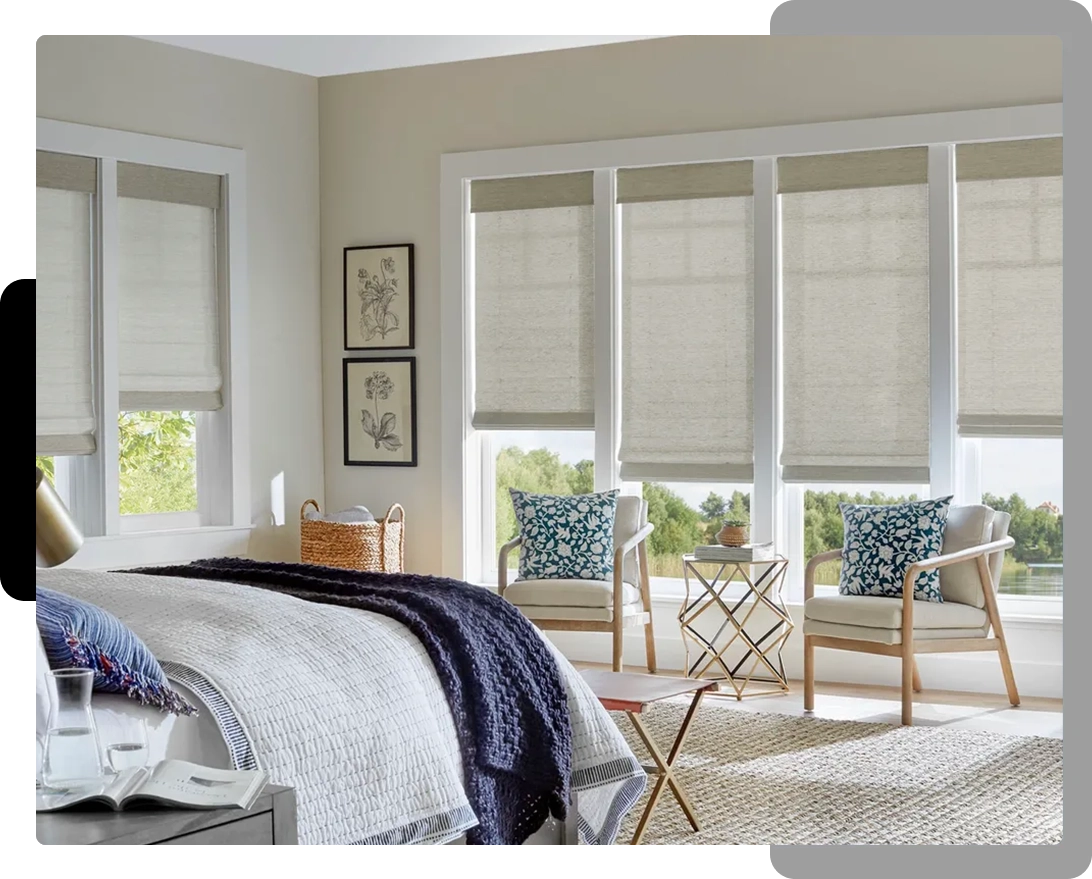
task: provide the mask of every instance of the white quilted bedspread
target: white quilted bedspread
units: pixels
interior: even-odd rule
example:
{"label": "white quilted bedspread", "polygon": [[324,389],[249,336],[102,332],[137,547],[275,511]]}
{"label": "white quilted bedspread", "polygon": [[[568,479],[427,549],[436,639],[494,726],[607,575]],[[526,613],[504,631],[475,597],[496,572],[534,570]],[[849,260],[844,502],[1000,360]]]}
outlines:
{"label": "white quilted bedspread", "polygon": [[[330,844],[447,842],[476,824],[462,784],[461,757],[452,718],[438,678],[421,643],[400,623],[374,613],[308,602],[248,586],[143,575],[57,569],[37,572],[39,584],[101,606],[130,626],[160,660],[191,667],[205,677],[232,706],[260,766],[270,771],[273,781],[296,787],[300,843]],[[621,816],[643,788],[644,775],[616,726],[569,663],[557,654],[567,689],[573,729],[573,770],[582,838],[589,842],[611,842]]]}

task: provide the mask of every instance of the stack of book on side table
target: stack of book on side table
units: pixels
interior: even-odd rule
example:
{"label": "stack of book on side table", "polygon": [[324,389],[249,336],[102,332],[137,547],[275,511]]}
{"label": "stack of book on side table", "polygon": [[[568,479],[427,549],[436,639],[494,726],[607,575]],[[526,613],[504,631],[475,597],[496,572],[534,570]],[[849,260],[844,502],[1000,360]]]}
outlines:
{"label": "stack of book on side table", "polygon": [[699,561],[722,562],[738,562],[742,563],[768,561],[775,559],[774,547],[772,542],[747,544],[741,546],[705,545],[696,547],[694,551],[694,558]]}

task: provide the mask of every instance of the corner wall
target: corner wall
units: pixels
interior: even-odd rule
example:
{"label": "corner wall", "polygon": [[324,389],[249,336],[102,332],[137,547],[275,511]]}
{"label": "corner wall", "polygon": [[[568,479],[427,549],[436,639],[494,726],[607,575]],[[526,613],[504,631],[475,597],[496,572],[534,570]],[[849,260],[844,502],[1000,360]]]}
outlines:
{"label": "corner wall", "polygon": [[[306,497],[324,498],[322,379],[320,370],[318,81],[312,78],[129,37],[45,36],[37,42],[37,114],[41,117],[245,149],[247,158],[250,301],[250,341],[251,521],[256,525],[250,540],[249,553],[257,558],[298,560],[298,509]],[[271,482],[283,473],[286,524],[272,525]]]}

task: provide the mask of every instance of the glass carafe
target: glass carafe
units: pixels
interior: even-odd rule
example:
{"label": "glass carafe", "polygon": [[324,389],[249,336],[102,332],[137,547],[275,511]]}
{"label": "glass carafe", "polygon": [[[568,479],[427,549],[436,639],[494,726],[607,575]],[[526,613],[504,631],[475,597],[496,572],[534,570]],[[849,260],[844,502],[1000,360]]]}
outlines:
{"label": "glass carafe", "polygon": [[98,737],[91,707],[91,700],[94,671],[89,669],[63,669],[50,672],[52,683],[51,703],[43,759],[42,775],[44,784],[49,787],[62,789],[97,783],[103,778],[104,770]]}

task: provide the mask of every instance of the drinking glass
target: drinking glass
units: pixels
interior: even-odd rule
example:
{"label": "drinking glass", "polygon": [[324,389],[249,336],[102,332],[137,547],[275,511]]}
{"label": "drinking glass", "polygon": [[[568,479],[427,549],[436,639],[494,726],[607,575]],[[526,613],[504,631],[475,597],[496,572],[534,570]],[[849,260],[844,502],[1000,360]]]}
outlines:
{"label": "drinking glass", "polygon": [[114,723],[108,725],[107,742],[105,749],[106,760],[111,770],[116,773],[131,769],[144,767],[148,764],[149,747],[146,720],[142,717],[135,717],[124,715],[115,719]]}
{"label": "drinking glass", "polygon": [[91,699],[94,671],[89,669],[61,669],[49,672],[53,682],[52,696],[44,750],[42,773],[44,785],[52,788],[62,789],[101,782],[104,772],[96,727],[91,708]]}

